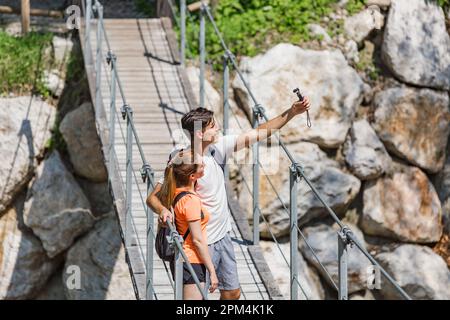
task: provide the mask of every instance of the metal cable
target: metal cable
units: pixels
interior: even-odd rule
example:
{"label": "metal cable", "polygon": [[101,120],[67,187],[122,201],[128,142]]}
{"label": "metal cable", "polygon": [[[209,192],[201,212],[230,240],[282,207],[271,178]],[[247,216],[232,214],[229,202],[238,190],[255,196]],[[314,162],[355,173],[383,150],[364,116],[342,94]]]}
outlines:
{"label": "metal cable", "polygon": [[[303,233],[297,225],[297,229],[303,239],[322,269],[323,269],[336,290],[338,290],[338,288],[331,276],[325,267],[321,262],[313,249],[310,245]],[[264,168],[258,159],[258,163],[259,167],[263,170],[263,173],[271,186],[271,187],[275,193],[278,199],[284,208],[285,213],[289,216],[289,211],[282,200],[278,192],[274,186],[271,180],[268,176]],[[233,108],[230,108],[232,116],[236,121],[238,125],[241,130],[243,129],[237,116]]]}
{"label": "metal cable", "polygon": [[[271,230],[270,226],[263,214],[259,215],[263,218],[264,223],[265,223],[270,234],[275,243],[276,243],[277,247],[281,254],[288,268],[290,268],[290,264],[287,259],[280,246],[279,243]],[[239,170],[239,173],[241,176],[245,185],[251,196],[253,198],[252,192],[245,178]],[[296,281],[299,286],[307,299],[309,300],[309,299],[300,283],[299,283],[297,278],[295,278]],[[236,165],[238,165],[235,159],[233,158],[234,161]],[[255,222],[258,223],[260,222]]]}
{"label": "metal cable", "polygon": [[[222,46],[226,53],[229,53],[229,57],[232,64],[235,69],[253,101],[255,105],[258,105],[257,101],[255,97],[238,66],[233,56],[227,46],[222,36],[208,7],[203,4],[203,7],[208,17],[212,24],[216,34],[218,36]],[[325,202],[301,169],[297,168],[298,173],[306,182],[318,200],[322,203],[326,210],[339,226],[342,230],[345,227],[341,221],[330,207]],[[353,238],[352,240],[357,246],[360,251],[364,253],[369,260],[380,268],[386,277],[405,298],[410,299],[410,298],[390,276],[384,270],[378,262],[366,251],[358,241],[357,239]],[[280,145],[290,160],[292,164],[298,165],[297,164],[294,158],[284,143],[277,137]],[[266,122],[270,120],[262,109],[262,115]]]}

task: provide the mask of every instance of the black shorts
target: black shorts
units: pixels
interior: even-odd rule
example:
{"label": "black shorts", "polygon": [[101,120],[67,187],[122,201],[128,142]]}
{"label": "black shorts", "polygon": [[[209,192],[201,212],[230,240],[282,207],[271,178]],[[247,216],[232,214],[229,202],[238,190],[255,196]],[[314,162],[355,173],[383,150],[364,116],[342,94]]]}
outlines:
{"label": "black shorts", "polygon": [[[201,283],[206,281],[206,268],[204,264],[191,263],[191,265],[200,282]],[[183,262],[183,284],[195,284],[194,278],[192,276],[187,266],[187,263]],[[174,278],[174,264],[175,263],[171,262],[170,267],[172,274],[173,280]]]}

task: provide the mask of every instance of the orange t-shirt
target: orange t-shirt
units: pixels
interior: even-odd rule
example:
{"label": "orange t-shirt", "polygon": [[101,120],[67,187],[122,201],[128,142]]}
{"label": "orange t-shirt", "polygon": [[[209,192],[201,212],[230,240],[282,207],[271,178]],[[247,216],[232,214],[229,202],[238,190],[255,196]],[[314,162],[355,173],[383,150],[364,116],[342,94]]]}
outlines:
{"label": "orange t-shirt", "polygon": [[[179,234],[183,237],[189,226],[189,222],[200,220],[203,236],[206,242],[207,238],[206,226],[209,219],[209,212],[202,206],[200,198],[195,194],[187,194],[180,199],[176,204],[174,208],[176,227]],[[199,264],[203,263],[193,242],[192,234],[191,231],[183,244],[183,248],[188,258],[189,262]],[[176,188],[175,197],[182,191],[189,191],[185,188]],[[201,211],[204,215],[205,218],[201,219]]]}

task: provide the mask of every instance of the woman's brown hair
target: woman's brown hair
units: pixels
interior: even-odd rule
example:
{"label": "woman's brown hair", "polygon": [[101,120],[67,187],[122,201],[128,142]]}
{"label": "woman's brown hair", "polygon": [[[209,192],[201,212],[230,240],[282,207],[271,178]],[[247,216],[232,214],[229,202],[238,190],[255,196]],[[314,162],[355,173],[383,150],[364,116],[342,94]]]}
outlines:
{"label": "woman's brown hair", "polygon": [[163,185],[157,195],[162,204],[167,208],[171,208],[175,196],[175,192],[176,188],[187,186],[189,182],[190,175],[196,173],[199,165],[193,161],[193,151],[183,152],[183,150],[178,153],[169,161],[168,165],[165,170],[164,179]]}

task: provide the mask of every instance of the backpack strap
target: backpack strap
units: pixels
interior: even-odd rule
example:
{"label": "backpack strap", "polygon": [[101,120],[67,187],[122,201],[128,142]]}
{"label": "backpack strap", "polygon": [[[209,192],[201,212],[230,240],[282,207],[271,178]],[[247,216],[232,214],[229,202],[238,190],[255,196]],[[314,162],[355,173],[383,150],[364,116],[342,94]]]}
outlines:
{"label": "backpack strap", "polygon": [[[192,193],[187,191],[183,191],[179,193],[175,198],[172,205],[174,208],[180,199],[189,194],[194,194]],[[184,235],[183,236],[183,240],[185,241],[190,233],[190,231],[189,226],[188,228]],[[204,218],[204,214],[202,210],[201,212],[201,217],[202,221]]]}

